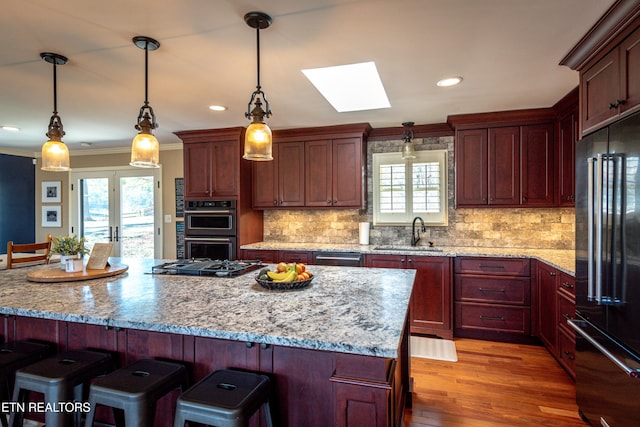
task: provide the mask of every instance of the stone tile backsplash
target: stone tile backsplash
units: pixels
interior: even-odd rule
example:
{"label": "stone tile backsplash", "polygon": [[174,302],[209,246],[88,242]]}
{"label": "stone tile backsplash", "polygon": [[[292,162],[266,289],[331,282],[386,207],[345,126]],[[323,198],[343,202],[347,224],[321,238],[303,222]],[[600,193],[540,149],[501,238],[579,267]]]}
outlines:
{"label": "stone tile backsplash", "polygon": [[[422,233],[422,245],[431,240],[437,246],[508,247],[552,249],[575,249],[575,217],[573,208],[506,208],[454,209],[454,176],[453,137],[414,139],[415,150],[434,149],[445,149],[449,151],[448,162],[449,226],[427,227],[427,233]],[[371,163],[372,153],[400,151],[402,140],[369,142],[367,149],[367,187],[367,210],[268,210],[264,212],[264,241],[312,243],[339,243],[358,244],[359,222],[373,222]],[[370,245],[396,244],[409,245],[412,226],[377,226],[371,225]]]}

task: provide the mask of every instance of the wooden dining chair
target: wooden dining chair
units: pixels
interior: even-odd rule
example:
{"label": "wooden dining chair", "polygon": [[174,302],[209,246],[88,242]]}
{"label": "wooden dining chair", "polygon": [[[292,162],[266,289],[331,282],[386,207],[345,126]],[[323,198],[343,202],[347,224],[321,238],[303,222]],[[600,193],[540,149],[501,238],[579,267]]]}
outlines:
{"label": "wooden dining chair", "polygon": [[[13,268],[13,264],[24,263],[30,263],[40,261],[44,261],[45,265],[49,263],[49,254],[51,246],[51,235],[48,234],[45,242],[40,243],[18,244],[14,244],[12,240],[7,243],[7,269]],[[21,255],[17,257],[14,257],[16,253]],[[41,253],[35,252],[37,251],[44,251]]]}

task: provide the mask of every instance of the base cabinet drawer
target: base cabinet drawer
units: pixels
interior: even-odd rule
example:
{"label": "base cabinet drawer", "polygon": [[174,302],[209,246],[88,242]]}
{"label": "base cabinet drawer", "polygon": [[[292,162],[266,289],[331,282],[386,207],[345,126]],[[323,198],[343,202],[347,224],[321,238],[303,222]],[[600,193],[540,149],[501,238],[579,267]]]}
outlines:
{"label": "base cabinet drawer", "polygon": [[477,302],[506,304],[529,305],[531,297],[530,286],[530,279],[527,277],[495,277],[468,275],[455,275],[455,294],[457,300],[465,302]]}
{"label": "base cabinet drawer", "polygon": [[531,331],[531,312],[530,307],[506,306],[460,302],[456,302],[455,313],[455,318],[456,328],[462,330],[485,330],[494,332],[511,333],[530,335]]}
{"label": "base cabinet drawer", "polygon": [[521,258],[500,258],[478,257],[455,257],[455,272],[458,274],[475,274],[499,276],[503,275],[508,276],[530,276],[530,260]]}

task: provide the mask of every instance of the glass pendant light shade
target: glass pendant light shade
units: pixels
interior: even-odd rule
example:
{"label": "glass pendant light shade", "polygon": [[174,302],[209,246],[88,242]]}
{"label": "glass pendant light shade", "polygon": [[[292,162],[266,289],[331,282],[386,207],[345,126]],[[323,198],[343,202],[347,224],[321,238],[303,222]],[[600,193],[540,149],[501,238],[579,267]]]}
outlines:
{"label": "glass pendant light shade", "polygon": [[[252,94],[245,117],[252,120],[245,133],[245,145],[243,158],[252,161],[268,161],[273,160],[272,151],[272,131],[264,122],[265,117],[270,117],[271,113],[268,101],[264,93],[261,89],[260,78],[260,29],[268,28],[272,22],[271,17],[261,12],[250,12],[245,15],[244,19],[248,26],[256,29],[257,39],[257,82],[256,89]],[[262,107],[262,101],[264,101],[266,111]]]}
{"label": "glass pendant light shade", "polygon": [[132,40],[137,47],[145,50],[145,99],[139,113],[135,127],[139,132],[134,138],[132,142],[131,157],[130,165],[143,168],[159,168],[159,143],[156,137],[152,134],[152,130],[158,127],[153,109],[149,104],[148,97],[148,51],[158,49],[160,44],[157,40],[144,36],[136,36]]}
{"label": "glass pendant light shade", "polygon": [[414,147],[412,142],[404,142],[402,148],[402,158],[405,159],[411,159],[416,158]]}
{"label": "glass pendant light shade", "polygon": [[272,131],[265,123],[254,123],[249,125],[245,133],[245,145],[243,158],[248,160],[259,161],[266,161],[273,160],[272,153]]}
{"label": "glass pendant light shade", "polygon": [[135,136],[132,143],[131,158],[130,165],[133,166],[147,168],[155,168],[159,167],[159,143],[157,139],[153,134],[141,132]]}
{"label": "glass pendant light shade", "polygon": [[70,169],[69,151],[66,145],[62,141],[49,140],[43,144],[41,153],[42,157],[42,165],[41,170],[46,171],[60,172],[69,171]]}
{"label": "glass pendant light shade", "polygon": [[401,124],[403,125],[403,130],[402,139],[404,142],[402,148],[402,159],[411,159],[416,158],[416,156],[413,143],[412,144],[413,133],[413,129],[414,122],[405,122]]}

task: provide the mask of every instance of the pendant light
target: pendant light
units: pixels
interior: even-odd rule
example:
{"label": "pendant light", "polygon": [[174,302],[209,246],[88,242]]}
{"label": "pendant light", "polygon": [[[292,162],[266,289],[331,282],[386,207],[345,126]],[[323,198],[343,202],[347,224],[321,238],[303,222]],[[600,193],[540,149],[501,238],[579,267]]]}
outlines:
{"label": "pendant light", "polygon": [[159,167],[159,144],[157,138],[152,134],[152,130],[157,128],[158,126],[154,112],[148,101],[148,51],[158,49],[160,45],[159,42],[151,38],[143,36],[136,36],[132,40],[137,47],[145,50],[145,98],[144,103],[140,110],[135,127],[139,132],[132,141],[131,161],[129,165],[133,166],[147,168],[155,168]]}
{"label": "pendant light", "polygon": [[[263,122],[265,117],[269,118],[272,114],[270,108],[269,103],[264,93],[261,89],[260,76],[260,29],[268,28],[272,22],[271,17],[261,12],[249,12],[244,17],[246,24],[252,28],[256,28],[257,40],[257,81],[256,90],[252,93],[245,116],[252,121],[245,133],[244,159],[255,161],[266,161],[273,160],[272,153],[272,133],[270,128]],[[266,112],[262,107],[264,101]]]}
{"label": "pendant light", "polygon": [[402,159],[411,159],[416,158],[414,147],[412,142],[413,136],[413,128],[414,122],[405,122],[401,124],[403,125],[403,130],[402,139],[404,142],[402,148]]}
{"label": "pendant light", "polygon": [[56,65],[63,65],[67,63],[67,58],[59,54],[47,52],[40,53],[40,57],[53,65],[53,95],[54,99],[53,114],[51,117],[46,135],[49,139],[43,144],[41,153],[42,155],[42,170],[47,171],[62,172],[70,170],[69,152],[67,146],[62,142],[61,138],[65,135],[62,122],[57,110],[57,80]]}

